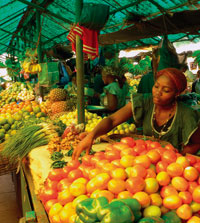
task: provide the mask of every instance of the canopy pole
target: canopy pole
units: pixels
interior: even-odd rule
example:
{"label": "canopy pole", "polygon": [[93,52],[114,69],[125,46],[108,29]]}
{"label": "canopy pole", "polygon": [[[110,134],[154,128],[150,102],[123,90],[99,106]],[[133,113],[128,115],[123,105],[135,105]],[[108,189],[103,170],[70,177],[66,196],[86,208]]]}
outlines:
{"label": "canopy pole", "polygon": [[[77,34],[76,36],[76,61],[77,79],[77,102],[78,120],[78,124],[85,123],[85,119],[84,104],[84,73],[83,54],[83,43],[79,36]],[[76,0],[76,23],[78,23],[80,17],[83,4],[83,0]]]}
{"label": "canopy pole", "polygon": [[[41,44],[41,40],[40,36],[42,35],[40,35],[41,29],[41,14],[37,9],[36,12],[36,34],[38,41],[36,46],[37,48],[38,59],[38,63],[42,63],[42,57]],[[39,85],[39,89],[40,95],[42,98],[43,100],[43,87]]]}

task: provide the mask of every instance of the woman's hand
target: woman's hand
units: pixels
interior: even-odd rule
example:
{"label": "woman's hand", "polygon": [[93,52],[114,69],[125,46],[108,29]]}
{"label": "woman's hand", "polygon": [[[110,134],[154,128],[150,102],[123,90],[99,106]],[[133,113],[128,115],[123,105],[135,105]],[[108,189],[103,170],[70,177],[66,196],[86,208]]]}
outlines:
{"label": "woman's hand", "polygon": [[200,144],[191,144],[184,146],[184,147],[181,153],[182,155],[186,155],[188,153],[193,154],[197,153],[200,148]]}
{"label": "woman's hand", "polygon": [[89,154],[91,148],[93,143],[93,138],[89,133],[86,137],[85,135],[85,139],[84,137],[83,140],[79,142],[79,143],[74,150],[73,154],[72,155],[72,159],[74,160],[78,160],[79,157],[83,150],[85,150],[87,155],[88,154]]}

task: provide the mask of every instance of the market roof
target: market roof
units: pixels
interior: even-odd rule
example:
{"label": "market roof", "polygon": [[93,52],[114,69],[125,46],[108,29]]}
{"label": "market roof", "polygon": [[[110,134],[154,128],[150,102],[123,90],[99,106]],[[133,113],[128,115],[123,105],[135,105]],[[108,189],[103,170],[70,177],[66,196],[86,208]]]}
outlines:
{"label": "market roof", "polygon": [[[84,3],[104,4],[109,6],[109,17],[107,22],[100,32],[99,39],[100,45],[113,44],[118,44],[119,49],[138,48],[146,46],[157,45],[160,41],[163,35],[167,34],[170,41],[174,42],[186,40],[197,42],[200,41],[200,1],[194,0],[117,0],[85,0]],[[36,10],[39,10],[41,14],[41,31],[40,36],[43,49],[47,49],[52,47],[57,44],[69,45],[69,41],[66,38],[72,26],[76,20],[76,2],[80,2],[80,0],[4,0],[0,2],[0,55],[5,52],[12,51],[24,53],[25,47],[29,46],[33,47],[37,45],[38,39],[36,32]]]}

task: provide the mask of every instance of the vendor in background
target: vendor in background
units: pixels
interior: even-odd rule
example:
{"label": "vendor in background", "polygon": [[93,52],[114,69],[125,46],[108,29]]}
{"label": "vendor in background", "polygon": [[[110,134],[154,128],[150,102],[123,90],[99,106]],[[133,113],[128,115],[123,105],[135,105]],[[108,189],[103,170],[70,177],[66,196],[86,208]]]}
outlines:
{"label": "vendor in background", "polygon": [[101,103],[104,107],[105,106],[108,111],[113,112],[119,109],[125,105],[126,103],[126,96],[128,92],[128,90],[124,84],[126,84],[123,82],[127,79],[117,76],[113,68],[111,67],[105,66],[107,67],[103,67],[102,72],[102,77],[103,81],[106,86],[103,88],[103,92],[100,97]]}
{"label": "vendor in background", "polygon": [[166,68],[156,73],[156,80],[152,90],[152,94],[133,94],[131,97],[131,101],[118,111],[103,120],[90,132],[87,135],[78,145],[75,149],[72,158],[77,160],[82,151],[86,149],[86,154],[88,154],[95,139],[100,136],[107,133],[120,124],[133,117],[136,123],[142,124],[143,128],[143,135],[150,136],[169,142],[183,154],[189,153],[194,154],[200,149],[200,139],[199,116],[198,112],[187,106],[181,102],[177,101],[177,97],[187,88],[187,81],[185,75],[180,71],[175,68]]}
{"label": "vendor in background", "polygon": [[73,72],[71,76],[70,77],[71,81],[66,85],[65,85],[64,89],[66,89],[69,95],[76,95],[77,93],[77,83],[76,72]]}
{"label": "vendor in background", "polygon": [[197,76],[196,80],[192,83],[192,92],[194,92],[198,94],[200,94],[200,70],[198,70],[197,73],[196,78]]}

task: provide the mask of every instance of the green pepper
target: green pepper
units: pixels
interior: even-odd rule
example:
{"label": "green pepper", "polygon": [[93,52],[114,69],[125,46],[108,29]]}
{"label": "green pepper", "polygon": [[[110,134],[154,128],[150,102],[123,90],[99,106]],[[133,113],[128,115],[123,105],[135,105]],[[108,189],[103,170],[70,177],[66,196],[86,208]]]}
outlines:
{"label": "green pepper", "polygon": [[127,205],[123,202],[119,200],[116,200],[106,205],[102,208],[98,210],[97,215],[101,223],[132,223],[134,220],[134,216],[131,210],[128,205]]}
{"label": "green pepper", "polygon": [[62,152],[56,152],[58,151],[54,152],[51,156],[51,158],[54,162],[55,161],[61,160],[64,156]]}
{"label": "green pepper", "polygon": [[[76,219],[78,220],[74,222],[78,223],[82,221],[82,222],[87,223],[91,223],[96,222],[98,221],[97,212],[106,205],[108,204],[108,199],[104,197],[100,197],[95,199],[93,198],[89,198],[84,200],[77,204],[76,208],[76,212],[79,218]],[[81,221],[77,221],[80,219]]]}
{"label": "green pepper", "polygon": [[142,214],[141,209],[141,205],[138,201],[137,199],[131,198],[127,198],[125,199],[121,199],[119,200],[123,202],[127,205],[128,205],[131,210],[132,211],[135,218],[135,222],[139,221],[140,218],[141,220]]}

